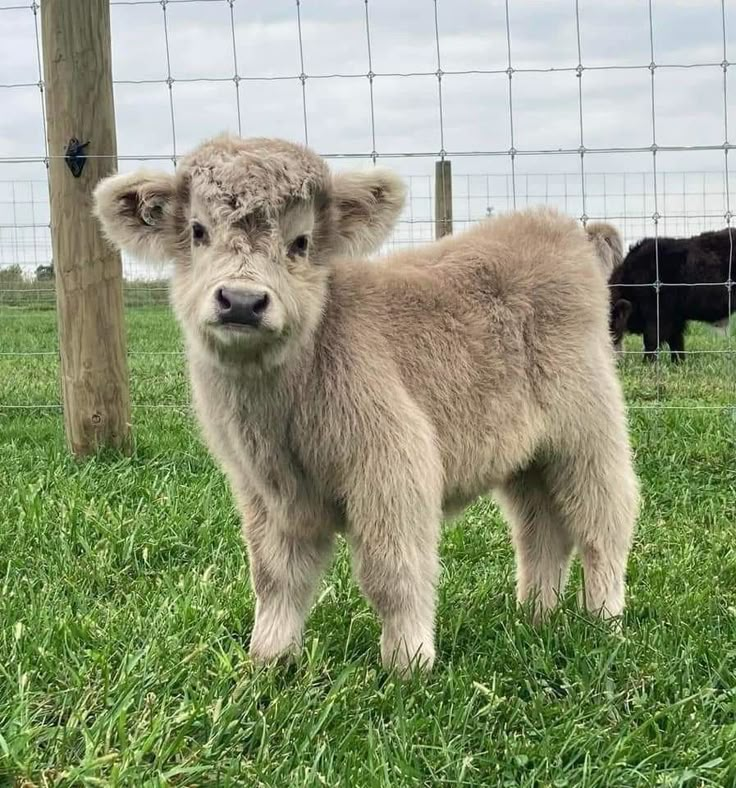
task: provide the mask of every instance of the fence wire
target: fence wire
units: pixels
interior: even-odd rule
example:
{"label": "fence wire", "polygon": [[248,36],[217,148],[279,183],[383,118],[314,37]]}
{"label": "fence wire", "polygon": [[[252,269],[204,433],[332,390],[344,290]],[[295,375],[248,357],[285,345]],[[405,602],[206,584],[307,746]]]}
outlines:
{"label": "fence wire", "polygon": [[[203,137],[227,129],[242,134],[275,134],[305,141],[339,168],[383,162],[407,178],[410,198],[386,250],[428,242],[435,236],[434,161],[453,160],[453,221],[455,233],[488,216],[539,203],[555,205],[584,223],[597,218],[615,222],[628,246],[644,237],[654,237],[658,349],[662,286],[659,239],[727,228],[730,248],[726,281],[697,283],[727,289],[729,314],[733,303],[732,175],[729,168],[729,56],[734,44],[734,2],[711,0],[677,18],[675,7],[646,0],[624,4],[575,0],[545,4],[503,0],[354,1],[345,3],[298,0],[276,4],[226,0],[111,0],[119,168],[126,171],[147,162],[174,168],[180,155]],[[0,388],[0,409],[59,408],[53,319],[37,334],[21,327],[28,314],[53,310],[54,296],[46,172],[52,155],[46,144],[44,90],[38,1],[0,5],[0,40],[10,66],[0,72],[0,100],[12,110],[0,119],[0,380],[10,364],[24,363],[24,385]],[[130,356],[136,408],[185,407],[178,334],[170,333],[175,350],[136,343],[136,326],[147,310],[161,309],[166,301],[165,272],[132,259],[124,259],[125,294],[131,331]],[[680,371],[676,402],[671,396],[673,373],[659,358],[652,369],[637,368],[630,407],[720,410],[736,407],[736,375],[732,329],[722,338],[698,337],[685,354],[702,358],[697,370]],[[599,30],[623,12],[640,47],[638,55],[607,52]],[[718,384],[717,404],[709,397],[707,382]],[[154,378],[158,383],[155,402],[145,391]],[[709,31],[693,43],[695,23]],[[622,132],[620,117],[627,117],[633,130]],[[630,342],[623,356],[641,356]],[[713,87],[712,74],[720,75],[717,95]]]}

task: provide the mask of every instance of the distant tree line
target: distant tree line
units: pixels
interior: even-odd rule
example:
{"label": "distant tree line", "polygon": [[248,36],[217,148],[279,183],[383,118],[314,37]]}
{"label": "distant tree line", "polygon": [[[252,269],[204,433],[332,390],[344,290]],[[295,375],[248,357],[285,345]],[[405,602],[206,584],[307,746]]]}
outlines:
{"label": "distant tree line", "polygon": [[[17,263],[6,267],[0,267],[0,283],[6,285],[28,283],[29,281],[24,275],[23,269]],[[55,276],[53,262],[48,265],[39,265],[35,270],[34,279],[31,281],[42,282],[54,281]]]}
{"label": "distant tree line", "polygon": [[[0,306],[26,307],[46,309],[55,307],[55,269],[52,263],[37,266],[32,276],[27,276],[20,265],[14,264],[0,268]],[[168,300],[168,284],[166,280],[124,280],[123,289],[126,306],[154,306],[166,304]]]}

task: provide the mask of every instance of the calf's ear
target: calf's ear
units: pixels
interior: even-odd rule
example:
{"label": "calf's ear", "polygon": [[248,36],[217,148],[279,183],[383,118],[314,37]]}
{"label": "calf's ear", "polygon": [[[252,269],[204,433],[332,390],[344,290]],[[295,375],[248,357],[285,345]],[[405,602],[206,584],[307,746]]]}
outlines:
{"label": "calf's ear", "polygon": [[105,235],[116,247],[137,257],[156,262],[166,262],[175,257],[182,244],[182,223],[178,216],[180,209],[175,176],[167,173],[140,170],[130,174],[114,175],[100,181],[94,192],[94,212],[101,224]]}
{"label": "calf's ear", "polygon": [[382,245],[394,228],[405,202],[406,188],[398,175],[387,169],[375,168],[370,170],[334,174],[332,180],[332,197],[337,219],[337,237],[334,241],[337,252],[351,256],[359,256],[372,253]]}

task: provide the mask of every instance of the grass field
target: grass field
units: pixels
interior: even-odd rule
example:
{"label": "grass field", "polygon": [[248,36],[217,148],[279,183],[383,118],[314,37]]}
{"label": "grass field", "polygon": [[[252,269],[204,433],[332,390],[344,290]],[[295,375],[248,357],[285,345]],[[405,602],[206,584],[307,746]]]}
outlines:
{"label": "grass field", "polygon": [[[619,635],[580,613],[571,593],[549,624],[535,630],[515,608],[511,549],[504,525],[491,502],[480,501],[443,535],[437,669],[428,677],[403,684],[378,668],[378,625],[353,583],[344,551],[326,579],[308,627],[301,664],[287,669],[254,670],[246,654],[254,607],[236,515],[224,481],[201,445],[187,408],[187,388],[177,328],[165,309],[143,308],[128,311],[136,446],[131,458],[104,456],[78,464],[66,455],[58,409],[0,408],[0,785],[394,786],[437,785],[547,786],[736,786],[736,357],[712,352],[691,357],[683,367],[644,367],[636,356],[622,362],[644,505],[630,567],[629,606]],[[55,350],[54,312],[0,308],[0,406],[58,404],[57,368]],[[703,328],[689,338],[689,349],[723,350],[726,340]]]}

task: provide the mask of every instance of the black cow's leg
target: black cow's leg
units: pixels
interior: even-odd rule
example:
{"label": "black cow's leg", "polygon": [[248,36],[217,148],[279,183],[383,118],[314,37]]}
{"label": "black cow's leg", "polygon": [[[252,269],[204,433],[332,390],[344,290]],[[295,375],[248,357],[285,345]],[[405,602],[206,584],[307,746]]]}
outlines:
{"label": "black cow's leg", "polygon": [[671,351],[671,359],[673,363],[679,363],[685,360],[684,343],[684,326],[675,329],[671,332],[668,343]]}
{"label": "black cow's leg", "polygon": [[646,323],[643,334],[644,346],[645,353],[644,360],[650,363],[656,362],[658,345],[658,338],[657,323],[655,322]]}

